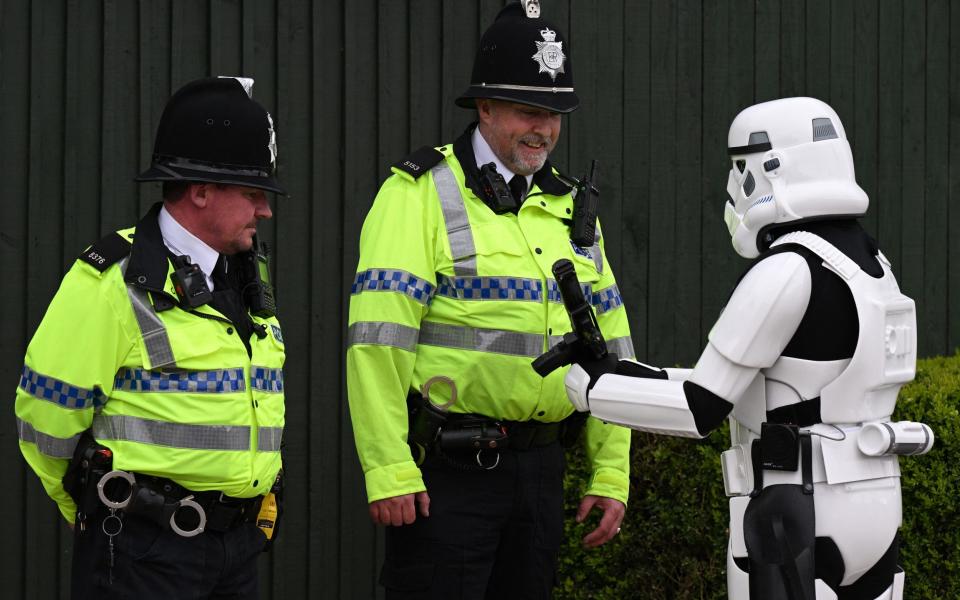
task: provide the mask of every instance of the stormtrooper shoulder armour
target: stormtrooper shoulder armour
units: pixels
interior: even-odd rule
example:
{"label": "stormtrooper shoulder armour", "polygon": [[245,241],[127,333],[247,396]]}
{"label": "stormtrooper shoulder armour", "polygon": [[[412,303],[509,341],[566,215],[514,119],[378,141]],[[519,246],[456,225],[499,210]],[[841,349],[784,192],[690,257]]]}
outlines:
{"label": "stormtrooper shoulder armour", "polygon": [[806,260],[797,254],[788,252],[774,254],[756,263],[746,274],[737,286],[708,336],[710,344],[729,361],[746,367],[763,368],[773,365],[794,334],[806,311],[811,294],[811,274]]}

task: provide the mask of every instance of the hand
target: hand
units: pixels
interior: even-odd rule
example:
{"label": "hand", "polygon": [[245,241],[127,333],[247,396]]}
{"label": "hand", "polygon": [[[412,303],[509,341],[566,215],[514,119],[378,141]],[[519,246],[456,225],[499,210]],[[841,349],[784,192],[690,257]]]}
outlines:
{"label": "hand", "polygon": [[599,525],[582,539],[584,547],[591,548],[603,545],[619,533],[621,524],[625,514],[625,504],[618,500],[606,497],[590,495],[585,495],[580,504],[576,516],[576,522],[582,523],[594,506],[603,512]]}
{"label": "hand", "polygon": [[612,352],[608,353],[604,358],[597,359],[585,353],[581,352],[576,355],[575,363],[581,367],[590,377],[590,381],[588,389],[592,389],[599,378],[603,375],[617,372],[619,361],[617,354]]}
{"label": "hand", "polygon": [[429,517],[430,498],[427,491],[386,498],[369,503],[369,513],[374,525],[399,526],[406,524],[412,524],[416,518],[415,504],[419,509],[419,513],[424,517]]}
{"label": "hand", "polygon": [[567,394],[569,400],[580,413],[589,411],[588,393],[602,375],[616,372],[618,367],[617,354],[610,353],[602,359],[597,359],[581,355],[569,370],[564,381]]}

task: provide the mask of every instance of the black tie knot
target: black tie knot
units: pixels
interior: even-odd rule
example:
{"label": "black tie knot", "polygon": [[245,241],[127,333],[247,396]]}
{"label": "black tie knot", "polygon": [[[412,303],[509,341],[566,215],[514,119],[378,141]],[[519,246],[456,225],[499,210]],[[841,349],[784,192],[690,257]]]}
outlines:
{"label": "black tie knot", "polygon": [[509,182],[508,185],[518,205],[522,204],[527,190],[527,186],[526,177],[521,175],[514,175]]}

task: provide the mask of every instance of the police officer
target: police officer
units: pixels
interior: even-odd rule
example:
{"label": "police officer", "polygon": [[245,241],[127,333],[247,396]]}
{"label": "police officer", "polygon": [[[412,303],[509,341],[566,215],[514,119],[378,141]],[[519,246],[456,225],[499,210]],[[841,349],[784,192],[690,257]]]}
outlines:
{"label": "police officer", "polygon": [[74,531],[72,598],[256,598],[257,590],[256,559],[267,543],[281,468],[280,443],[284,423],[283,366],[285,354],[280,326],[274,314],[269,283],[258,268],[265,257],[255,238],[258,221],[272,217],[266,192],[284,192],[275,177],[276,144],[271,115],[251,97],[253,80],[233,77],[197,80],[184,86],[168,101],[158,128],[152,165],[137,180],[163,182],[163,203],[156,203],[134,227],[110,234],[83,252],[66,274],[28,348],[15,403],[21,451]]}
{"label": "police officer", "polygon": [[[562,532],[563,449],[559,438],[571,439],[582,426],[592,473],[576,518],[582,521],[594,507],[603,513],[596,528],[583,539],[587,547],[603,544],[617,533],[627,502],[629,431],[591,419],[577,422],[564,395],[562,370],[543,380],[531,369],[531,361],[571,327],[550,268],[561,257],[573,262],[611,347],[621,356],[633,356],[626,313],[599,233],[584,246],[571,242],[572,189],[546,159],[560,135],[561,115],[577,109],[568,44],[556,27],[538,16],[536,3],[506,5],[482,37],[468,90],[456,100],[460,107],[476,109],[478,118],[453,144],[424,148],[395,164],[363,224],[360,257],[350,303],[347,358],[348,392],[356,444],[365,475],[370,514],[374,523],[386,525],[386,555],[380,580],[390,598],[543,598],[551,595]],[[426,413],[444,422],[426,444],[407,445],[411,410],[417,432]],[[434,407],[424,405],[424,392]]]}

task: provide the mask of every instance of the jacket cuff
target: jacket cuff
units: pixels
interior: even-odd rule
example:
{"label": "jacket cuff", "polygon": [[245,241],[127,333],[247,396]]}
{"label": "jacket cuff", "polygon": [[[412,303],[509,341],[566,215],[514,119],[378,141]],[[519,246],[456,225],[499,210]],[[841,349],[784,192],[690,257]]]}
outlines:
{"label": "jacket cuff", "polygon": [[383,499],[422,491],[426,490],[420,470],[412,460],[368,470],[365,475],[368,503]]}
{"label": "jacket cuff", "polygon": [[585,495],[590,495],[601,496],[616,499],[626,504],[628,500],[629,490],[629,477],[621,471],[609,468],[599,468],[593,472],[590,478]]}
{"label": "jacket cuff", "polygon": [[75,504],[72,500],[70,500],[63,502],[58,502],[57,505],[60,512],[66,521],[71,524],[75,523],[77,508]]}

